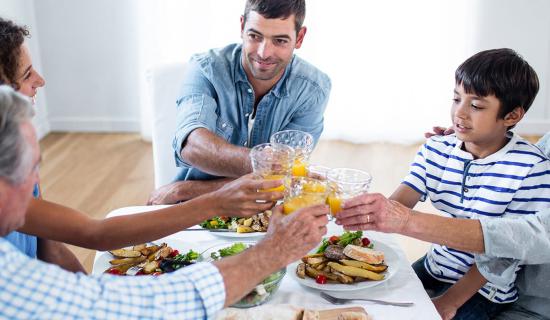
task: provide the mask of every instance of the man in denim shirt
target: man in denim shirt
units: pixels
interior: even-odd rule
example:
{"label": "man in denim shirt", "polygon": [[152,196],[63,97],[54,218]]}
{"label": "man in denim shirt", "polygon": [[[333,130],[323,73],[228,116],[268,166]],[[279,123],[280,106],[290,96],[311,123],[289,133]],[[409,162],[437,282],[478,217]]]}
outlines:
{"label": "man in denim shirt", "polygon": [[[494,284],[505,284],[515,277],[516,266],[524,263],[524,268],[518,275],[516,283],[519,291],[519,300],[511,305],[497,316],[497,320],[525,320],[529,319],[550,320],[550,203],[547,209],[521,219],[506,218],[481,220],[448,218],[430,214],[415,212],[396,202],[386,200],[380,195],[370,194],[357,197],[344,204],[345,210],[339,213],[339,217],[346,215],[345,211],[350,210],[350,216],[354,215],[352,211],[369,212],[367,222],[361,226],[361,230],[374,230],[391,233],[398,233],[429,242],[441,244],[460,250],[475,253],[476,264],[483,277]],[[550,131],[536,144],[550,158]],[[550,189],[550,181],[544,187]],[[350,219],[360,218],[356,216]]]}
{"label": "man in denim shirt", "polygon": [[301,47],[307,29],[302,25],[305,15],[305,0],[247,0],[244,14],[241,18],[241,30],[242,44],[234,44],[193,56],[187,66],[181,95],[177,102],[178,114],[176,131],[173,146],[177,166],[182,168],[175,180],[179,181],[160,188],[153,193],[149,202],[155,204],[176,202],[188,199],[218,187],[227,180],[251,172],[249,153],[251,147],[268,141],[273,133],[287,129],[296,129],[311,133],[317,141],[323,129],[323,115],[329,96],[331,85],[329,77],[310,64],[294,55],[292,51]]}

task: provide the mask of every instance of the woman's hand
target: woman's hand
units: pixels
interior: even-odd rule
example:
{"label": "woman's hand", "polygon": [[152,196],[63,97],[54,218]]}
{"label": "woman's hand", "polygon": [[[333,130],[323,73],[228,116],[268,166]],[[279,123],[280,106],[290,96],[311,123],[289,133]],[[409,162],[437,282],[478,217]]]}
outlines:
{"label": "woman's hand", "polygon": [[263,180],[255,178],[251,173],[227,184],[215,192],[211,193],[212,201],[217,201],[219,208],[219,215],[243,217],[248,217],[272,208],[277,200],[283,198],[283,193],[278,191],[268,192],[264,192],[259,190],[266,190],[276,188],[283,184],[283,180]]}

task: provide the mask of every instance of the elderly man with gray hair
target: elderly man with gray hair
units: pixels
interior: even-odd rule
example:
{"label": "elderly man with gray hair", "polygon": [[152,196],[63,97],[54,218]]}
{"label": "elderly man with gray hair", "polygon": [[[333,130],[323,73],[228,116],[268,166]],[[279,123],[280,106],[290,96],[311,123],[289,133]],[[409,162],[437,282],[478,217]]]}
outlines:
{"label": "elderly man with gray hair", "polygon": [[[218,310],[233,303],[250,291],[267,276],[298,259],[319,243],[326,230],[328,210],[326,206],[309,207],[284,218],[280,213],[280,208],[276,208],[267,234],[261,242],[239,254],[211,263],[198,263],[158,277],[123,277],[110,275],[94,276],[68,272],[57,266],[27,257],[2,237],[23,225],[27,207],[32,195],[33,186],[38,182],[38,166],[40,162],[40,153],[35,131],[31,123],[32,110],[29,100],[6,86],[0,86],[0,237],[0,319],[30,319],[34,318],[57,319],[101,319],[136,318],[159,319],[169,318],[194,319],[212,318]],[[243,266],[246,266],[246,276],[242,276]]]}

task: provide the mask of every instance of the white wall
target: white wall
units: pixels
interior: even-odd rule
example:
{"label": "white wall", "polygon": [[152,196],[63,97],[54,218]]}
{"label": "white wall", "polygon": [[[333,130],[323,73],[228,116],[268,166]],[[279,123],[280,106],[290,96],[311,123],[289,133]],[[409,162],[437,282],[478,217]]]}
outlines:
{"label": "white wall", "polygon": [[[28,45],[33,61],[34,68],[40,72],[42,72],[41,54],[39,46],[39,33],[36,26],[34,3],[32,0],[0,0],[0,16],[3,18],[13,20],[15,23],[28,26],[31,34],[31,38],[26,40],[26,44]],[[47,134],[50,130],[50,126],[48,120],[48,113],[45,90],[39,90],[36,99],[36,115],[33,122],[37,130],[38,137],[41,138]]]}
{"label": "white wall", "polygon": [[36,11],[37,23],[41,33],[40,42],[43,57],[44,75],[47,80],[49,115],[52,130],[71,131],[140,131],[140,97],[138,77],[142,76],[138,69],[139,52],[137,27],[140,19],[136,16],[135,1],[129,0],[112,1],[108,0],[40,0],[34,2]]}

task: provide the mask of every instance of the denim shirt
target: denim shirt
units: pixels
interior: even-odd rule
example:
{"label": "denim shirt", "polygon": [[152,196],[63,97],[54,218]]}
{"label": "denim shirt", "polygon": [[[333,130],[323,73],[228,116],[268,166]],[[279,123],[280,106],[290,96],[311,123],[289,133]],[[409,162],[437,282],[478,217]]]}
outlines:
{"label": "denim shirt", "polygon": [[317,141],[323,130],[323,115],[328,101],[331,85],[329,77],[310,64],[295,55],[286,68],[283,75],[270,91],[266,93],[258,103],[255,118],[255,122],[248,141],[248,119],[253,113],[255,98],[254,92],[241,63],[242,48],[240,44],[233,44],[220,49],[214,49],[202,54],[194,55],[187,65],[180,96],[177,102],[177,127],[173,143],[174,155],[177,167],[183,167],[175,180],[203,180],[215,177],[194,168],[181,157],[181,146],[191,132],[198,128],[206,128],[234,145],[250,147],[267,142],[272,134],[281,130],[294,129],[311,133]]}
{"label": "denim shirt", "polygon": [[[17,232],[18,231],[13,231],[3,237],[5,239],[11,243],[16,247],[23,253],[31,258],[36,258],[37,254],[37,237],[23,233]],[[35,184],[33,191],[33,198],[40,198],[40,193],[39,184]]]}
{"label": "denim shirt", "polygon": [[[516,284],[519,291],[519,299],[516,304],[532,312],[537,313],[542,316],[550,317],[550,203],[549,209],[523,219],[484,219],[480,220],[483,232],[485,245],[485,254],[476,256],[476,264],[481,274],[489,281],[495,283],[506,283],[515,276],[516,267],[521,264],[525,264],[523,270],[518,274]],[[536,144],[550,159],[550,133],[548,133]]]}

